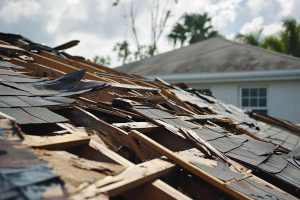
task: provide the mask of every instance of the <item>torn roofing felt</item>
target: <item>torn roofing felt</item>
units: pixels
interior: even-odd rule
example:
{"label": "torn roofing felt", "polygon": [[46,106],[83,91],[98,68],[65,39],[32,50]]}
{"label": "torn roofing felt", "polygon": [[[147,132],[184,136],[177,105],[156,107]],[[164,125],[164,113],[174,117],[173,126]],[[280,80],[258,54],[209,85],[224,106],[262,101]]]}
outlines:
{"label": "torn roofing felt", "polygon": [[79,93],[84,90],[89,90],[98,89],[107,86],[107,83],[103,82],[95,81],[81,81],[81,80],[85,74],[86,70],[79,70],[81,71],[76,71],[69,73],[66,74],[59,78],[54,80],[46,81],[35,83],[33,85],[35,88],[43,90],[44,89],[49,90],[53,90],[65,92],[72,92],[76,93],[77,92]]}
{"label": "torn roofing felt", "polygon": [[44,192],[49,188],[57,186],[58,187],[62,187],[62,183],[59,178],[48,165],[37,157],[30,149],[19,146],[21,144],[20,141],[4,141],[0,139],[0,158],[0,199],[22,199],[26,200],[33,199],[42,199]]}
{"label": "torn roofing felt", "polygon": [[40,106],[64,106],[72,103],[75,101],[64,96],[72,96],[88,92],[107,86],[107,84],[102,82],[92,81],[82,82],[81,80],[85,73],[84,70],[69,73],[57,79],[49,81],[16,73],[2,69],[0,76],[3,80],[0,84],[0,112],[10,116],[16,120],[20,124],[31,124],[52,123],[67,122],[67,119],[51,111],[45,107]]}
{"label": "torn roofing felt", "polygon": [[[254,118],[238,108],[224,103],[217,99],[188,88],[183,89],[169,84],[159,79],[152,81],[134,75],[122,73],[90,62],[81,57],[73,56],[33,42],[19,35],[11,34],[0,34],[0,44],[6,45],[0,56],[6,62],[23,67],[24,62],[25,69],[7,65],[0,67],[0,117],[9,122],[15,118],[14,134],[6,134],[3,126],[2,142],[0,148],[0,170],[4,170],[5,180],[1,178],[1,184],[7,184],[9,191],[17,196],[22,195],[15,191],[8,178],[7,172],[19,173],[20,179],[11,179],[11,182],[22,182],[24,176],[33,173],[40,178],[38,183],[32,182],[34,186],[45,187],[45,190],[28,189],[38,200],[47,196],[66,197],[76,199],[118,198],[127,199],[146,197],[151,199],[292,199],[299,198],[299,171],[298,158],[299,135],[296,125],[281,123],[273,124],[274,120],[268,117]],[[60,189],[49,190],[47,183],[58,184]],[[17,134],[23,143],[14,143],[12,137]],[[23,148],[33,151],[35,155],[29,155]],[[67,44],[64,48],[71,46],[72,42]],[[45,173],[39,174],[41,168]],[[160,177],[165,177],[163,183]]]}
{"label": "torn roofing felt", "polygon": [[0,68],[7,69],[16,69],[20,70],[21,69],[25,69],[25,67],[19,66],[8,62],[2,61],[0,59]]}

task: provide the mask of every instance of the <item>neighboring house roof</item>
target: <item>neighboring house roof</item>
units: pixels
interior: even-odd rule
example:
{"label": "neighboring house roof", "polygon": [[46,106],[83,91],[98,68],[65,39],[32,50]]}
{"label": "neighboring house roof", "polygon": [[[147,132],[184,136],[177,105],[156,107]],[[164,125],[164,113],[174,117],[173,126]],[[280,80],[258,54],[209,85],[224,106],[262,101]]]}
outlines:
{"label": "neighboring house roof", "polygon": [[300,69],[300,59],[295,57],[267,50],[257,47],[236,42],[225,39],[221,37],[216,37],[175,50],[136,62],[132,63],[116,68],[117,70],[145,76],[151,75],[172,74],[194,73],[211,72],[232,72],[255,71],[278,70],[285,70]]}

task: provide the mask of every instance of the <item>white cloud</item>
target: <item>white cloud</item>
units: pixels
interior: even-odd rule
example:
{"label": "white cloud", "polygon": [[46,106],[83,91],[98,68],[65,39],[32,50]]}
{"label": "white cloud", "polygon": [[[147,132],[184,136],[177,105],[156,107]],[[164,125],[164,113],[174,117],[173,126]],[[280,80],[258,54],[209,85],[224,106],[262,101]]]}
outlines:
{"label": "white cloud", "polygon": [[270,1],[271,0],[248,0],[246,4],[247,4],[247,5],[250,9],[253,15],[257,14],[261,12],[263,10],[269,5]]}
{"label": "white cloud", "polygon": [[263,28],[262,36],[263,34],[264,36],[277,34],[282,28],[281,24],[277,23],[271,23],[273,24],[265,25]]}
{"label": "white cloud", "polygon": [[276,1],[280,4],[281,10],[279,14],[284,17],[291,15],[292,11],[293,11],[294,3],[295,3],[294,0],[278,0]]}
{"label": "white cloud", "polygon": [[263,28],[262,35],[265,36],[277,34],[282,28],[281,24],[279,22],[273,23],[271,23],[267,25],[264,24],[264,18],[261,16],[255,18],[250,22],[246,23],[240,30],[241,35],[242,34],[253,33],[258,31],[262,28]]}
{"label": "white cloud", "polygon": [[258,31],[262,28],[263,28],[264,22],[264,18],[261,16],[254,18],[252,21],[245,24],[244,25],[240,30],[240,33],[243,34],[250,33]]}
{"label": "white cloud", "polygon": [[239,3],[240,5],[241,0],[229,0],[227,1],[220,1],[220,2],[216,4],[212,4],[206,7],[205,10],[207,12],[212,16],[212,25],[218,29],[221,29],[234,22],[236,18],[237,9],[239,8]]}
{"label": "white cloud", "polygon": [[[47,43],[54,46],[72,39],[78,39],[82,42],[77,46],[69,50],[69,52],[91,58],[96,55],[104,56],[109,55],[113,58],[112,65],[118,65],[115,52],[112,51],[113,46],[118,42],[125,40],[130,41],[130,46],[134,46],[129,29],[124,20],[124,7],[128,6],[133,1],[138,7],[137,9],[138,13],[136,21],[139,32],[141,43],[145,44],[149,44],[150,40],[150,25],[149,14],[147,9],[153,0],[121,0],[121,4],[115,7],[111,6],[114,1],[94,0],[85,1],[79,0],[0,0],[0,22],[2,31],[25,35],[34,41]],[[282,17],[290,15],[295,17],[299,20],[299,0],[207,0],[203,1],[187,0],[181,0],[171,7],[172,15],[164,34],[161,38],[158,45],[160,53],[172,49],[173,45],[166,40],[166,35],[170,32],[171,28],[179,19],[185,13],[202,13],[207,12],[212,18],[212,25],[222,34],[231,39],[240,29],[242,33],[246,33],[257,31],[265,25],[262,35],[276,34],[279,31]],[[158,0],[163,4],[168,1],[164,0]],[[170,4],[175,1],[169,0]]]}
{"label": "white cloud", "polygon": [[225,39],[234,40],[235,39],[236,33],[230,33],[225,36],[227,38]]}
{"label": "white cloud", "polygon": [[0,10],[0,16],[6,23],[11,24],[19,22],[25,18],[33,18],[37,16],[40,10],[40,6],[36,1],[30,0],[25,0],[21,1],[6,1]]}
{"label": "white cloud", "polygon": [[73,55],[78,55],[83,56],[90,59],[97,55],[102,56],[110,55],[114,64],[118,62],[116,57],[112,56],[111,50],[112,52],[112,44],[116,43],[115,42],[114,39],[108,40],[104,40],[96,34],[84,32],[85,31],[77,31],[79,32],[74,32],[63,34],[58,35],[55,40],[54,45],[55,46],[74,39],[79,39],[80,41],[81,42],[77,46],[67,50],[67,52]]}
{"label": "white cloud", "polygon": [[57,0],[53,2],[53,0],[51,0],[46,3],[44,2],[43,6],[48,8],[45,12],[46,17],[49,19],[46,26],[46,31],[49,33],[55,33],[55,32],[65,28],[62,23],[62,21],[68,21],[73,24],[76,20],[76,23],[84,22],[88,19],[86,1],[71,0],[67,0],[61,1],[62,0]]}

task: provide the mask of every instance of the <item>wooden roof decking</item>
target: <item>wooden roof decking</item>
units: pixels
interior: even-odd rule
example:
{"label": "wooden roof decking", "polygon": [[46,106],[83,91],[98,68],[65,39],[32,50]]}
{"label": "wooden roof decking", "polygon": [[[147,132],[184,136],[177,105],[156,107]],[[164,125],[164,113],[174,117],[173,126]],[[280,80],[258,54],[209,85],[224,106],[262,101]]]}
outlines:
{"label": "wooden roof decking", "polygon": [[[9,87],[1,92],[14,90],[0,95],[0,112],[5,111],[0,122],[3,131],[0,135],[0,172],[5,178],[0,180],[1,185],[10,182],[9,186],[0,189],[0,199],[19,196],[29,199],[33,194],[37,198],[106,199],[116,197],[128,199],[220,199],[290,199],[299,198],[300,172],[298,156],[300,141],[297,126],[265,116],[252,118],[237,108],[229,106],[214,98],[192,91],[187,91],[168,84],[161,80],[151,81],[138,76],[123,73],[65,54],[63,55],[51,48],[36,44],[15,35],[2,35],[0,43],[18,47],[16,51],[2,49],[0,56],[3,61],[15,65],[1,67],[0,87]],[[72,85],[72,91],[66,91],[67,85],[60,85],[61,76],[70,77],[71,72],[86,70],[85,79],[93,80],[95,84],[87,81],[76,81],[76,86]],[[9,111],[9,109],[20,109],[44,123],[20,123],[19,119],[30,119]],[[36,179],[26,179],[21,186],[19,180],[15,180],[8,176],[9,172],[24,178],[26,174],[33,175]],[[33,87],[36,80],[47,86],[49,96],[44,88],[35,88],[34,94],[25,89]],[[78,91],[84,83],[93,89],[75,93],[75,87]],[[28,82],[21,87],[18,83],[23,78]],[[68,93],[68,98],[59,96],[58,93]],[[34,193],[23,192],[36,188]],[[59,88],[59,92],[53,89],[53,85]],[[57,79],[51,82],[44,79]],[[65,120],[56,120],[58,116]],[[48,114],[53,112],[53,118]],[[24,153],[19,154],[21,148]]]}

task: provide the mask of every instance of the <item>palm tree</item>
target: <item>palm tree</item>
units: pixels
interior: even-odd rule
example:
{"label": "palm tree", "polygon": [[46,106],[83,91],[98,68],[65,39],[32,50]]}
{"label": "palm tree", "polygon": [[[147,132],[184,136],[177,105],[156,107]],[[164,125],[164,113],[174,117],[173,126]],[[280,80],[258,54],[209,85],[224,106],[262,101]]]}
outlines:
{"label": "palm tree", "polygon": [[173,27],[171,32],[172,33],[168,34],[168,39],[173,42],[173,44],[175,47],[178,41],[180,42],[180,46],[181,48],[186,41],[187,40],[186,31],[186,30],[183,25],[179,24],[181,23],[176,23]]}
{"label": "palm tree", "polygon": [[214,30],[211,24],[211,19],[212,18],[208,17],[207,13],[202,14],[204,15],[198,14],[184,14],[181,19],[182,19],[182,22],[179,22],[174,25],[171,32],[168,36],[168,39],[173,42],[173,43],[175,47],[178,41],[179,41],[182,48],[183,45],[187,40],[189,44],[191,44],[212,37],[217,36],[218,32]]}
{"label": "palm tree", "polygon": [[248,44],[256,46],[259,46],[266,49],[275,51],[291,55],[298,57],[300,57],[300,24],[293,18],[285,18],[282,22],[283,30],[277,35],[271,36],[267,36],[263,38],[262,39],[261,34],[263,29],[259,30],[257,33],[243,34],[237,34],[235,38],[239,41]]}
{"label": "palm tree", "polygon": [[273,36],[265,36],[267,37],[263,38],[259,45],[260,47],[270,50],[282,53],[285,53],[284,45],[283,44],[279,37]]}
{"label": "palm tree", "polygon": [[189,43],[191,44],[196,42],[201,41],[208,38],[216,36],[218,34],[217,31],[214,31],[212,26],[211,23],[211,19],[212,18],[208,17],[207,13],[202,14],[204,15],[194,14],[185,14],[184,17],[184,24],[187,28],[189,37],[190,38]]}
{"label": "palm tree", "polygon": [[296,19],[292,18],[285,18],[283,21],[283,30],[280,35],[282,43],[283,43],[284,47],[286,53],[295,56],[300,57],[300,24],[297,23]]}
{"label": "palm tree", "polygon": [[255,32],[247,34],[237,34],[235,37],[235,39],[241,42],[255,46],[259,46],[260,44],[261,36],[263,29],[261,29],[257,32]]}

